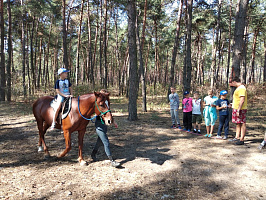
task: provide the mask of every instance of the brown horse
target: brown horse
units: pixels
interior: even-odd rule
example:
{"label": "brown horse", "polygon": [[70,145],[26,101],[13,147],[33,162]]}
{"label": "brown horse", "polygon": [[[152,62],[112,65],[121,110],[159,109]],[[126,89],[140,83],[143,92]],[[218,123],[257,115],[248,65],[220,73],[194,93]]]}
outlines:
{"label": "brown horse", "polygon": [[[83,140],[87,125],[88,125],[90,118],[94,113],[102,117],[102,122],[107,125],[111,125],[113,118],[111,113],[109,109],[110,102],[109,97],[109,93],[105,94],[96,92],[92,93],[83,95],[78,98],[72,98],[72,103],[71,110],[67,117],[62,120],[62,127],[58,123],[56,126],[57,129],[62,129],[64,133],[66,148],[58,157],[63,157],[70,151],[71,147],[71,133],[78,130],[78,141],[79,147],[78,160],[80,165],[84,165],[88,164],[83,160],[82,154],[83,144]],[[53,117],[54,111],[50,104],[53,99],[53,96],[44,96],[35,101],[33,105],[33,113],[36,119],[39,132],[38,152],[44,151],[46,157],[50,157],[47,147],[45,143],[44,136],[48,128],[51,126]]]}

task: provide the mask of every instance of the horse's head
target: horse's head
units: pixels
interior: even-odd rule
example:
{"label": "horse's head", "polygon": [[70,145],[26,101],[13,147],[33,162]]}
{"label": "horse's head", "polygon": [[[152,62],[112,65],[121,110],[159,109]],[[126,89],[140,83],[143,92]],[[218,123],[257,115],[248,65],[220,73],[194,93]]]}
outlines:
{"label": "horse's head", "polygon": [[96,115],[101,116],[102,118],[102,119],[106,125],[111,125],[113,118],[110,109],[110,101],[109,97],[110,93],[94,92],[96,98],[95,103],[95,111]]}

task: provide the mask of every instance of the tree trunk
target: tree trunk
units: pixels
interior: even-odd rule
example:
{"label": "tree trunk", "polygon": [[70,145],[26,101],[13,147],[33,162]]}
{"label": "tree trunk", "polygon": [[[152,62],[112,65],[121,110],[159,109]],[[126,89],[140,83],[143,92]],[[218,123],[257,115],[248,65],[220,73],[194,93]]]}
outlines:
{"label": "tree trunk", "polygon": [[128,111],[129,113],[128,120],[133,121],[133,120],[137,120],[137,86],[136,88],[138,80],[137,71],[137,56],[136,35],[135,25],[136,21],[136,4],[135,0],[128,0],[128,36],[129,56],[129,96]]}
{"label": "tree trunk", "polygon": [[11,5],[10,0],[8,0],[8,5],[7,3],[8,9],[7,8],[8,12],[8,51],[7,49],[8,55],[8,59],[6,68],[7,72],[7,101],[11,101],[11,69],[12,53],[12,27],[11,10]]}
{"label": "tree trunk", "polygon": [[249,0],[239,0],[238,3],[236,17],[235,24],[234,39],[234,43],[232,51],[233,51],[232,62],[232,71],[231,78],[235,77],[240,77],[240,64],[242,60],[243,56],[244,35],[244,31],[246,23],[245,24],[246,19],[247,9]]}
{"label": "tree trunk", "polygon": [[[232,69],[230,78],[229,82],[231,82],[232,78],[235,77],[240,77],[240,64],[243,58],[244,42],[244,31],[246,24],[245,22],[246,20],[247,9],[249,0],[239,0],[238,3],[236,15],[235,26],[234,35],[234,39],[232,51],[233,52],[232,59]],[[230,94],[230,98],[231,102],[233,98],[233,94],[235,90],[235,87],[231,87]]]}
{"label": "tree trunk", "polygon": [[179,5],[179,9],[178,13],[177,22],[176,32],[174,45],[172,53],[171,67],[170,74],[170,86],[168,90],[168,97],[170,93],[170,87],[173,86],[174,86],[174,79],[176,59],[177,53],[179,42],[180,26],[182,13],[183,1],[184,0],[180,0]]}
{"label": "tree trunk", "polygon": [[266,38],[264,38],[264,65],[263,76],[263,80],[265,86],[266,84]]}
{"label": "tree trunk", "polygon": [[25,62],[26,66],[28,79],[28,94],[31,95],[31,78],[30,73],[29,58],[29,53],[28,55],[29,49],[28,50],[29,45],[29,41],[30,27],[28,23],[26,23],[26,29],[25,27],[26,33],[26,37],[25,35],[26,40],[25,45],[26,49],[24,50],[28,53],[26,53],[26,59],[25,57],[26,64]]}
{"label": "tree trunk", "polygon": [[[147,112],[146,99],[146,87],[145,76],[143,62],[142,48],[140,39],[139,34],[139,32],[138,23],[136,19],[136,31],[137,41],[139,53],[139,59],[140,67],[139,69],[141,78],[142,88],[142,106],[143,112]],[[137,20],[137,17],[136,18]]]}
{"label": "tree trunk", "polygon": [[92,84],[92,77],[90,77],[91,71],[92,61],[92,57],[91,40],[91,26],[90,15],[89,0],[87,3],[87,26],[88,30],[87,34],[88,38],[87,55],[87,60],[86,58],[87,64],[87,78],[89,82],[90,80]]}
{"label": "tree trunk", "polygon": [[254,33],[253,41],[252,50],[251,66],[251,75],[249,79],[249,83],[253,82],[254,84],[255,80],[255,72],[254,74],[255,68],[254,70],[255,66],[255,61],[256,51],[256,47],[257,37],[260,31],[262,24],[264,21],[266,17],[265,17],[261,19],[258,24]]}
{"label": "tree trunk", "polygon": [[79,64],[80,52],[81,34],[82,23],[83,15],[84,0],[82,0],[81,6],[80,17],[79,29],[78,34],[77,50],[76,59],[76,68],[75,73],[76,79],[75,81],[77,86],[78,84],[78,78],[80,75],[79,76],[80,71],[79,68],[80,68]]}
{"label": "tree trunk", "polygon": [[190,91],[191,83],[191,72],[192,68],[191,59],[191,41],[192,23],[192,8],[193,0],[186,0],[187,14],[187,20],[186,24],[187,28],[186,33],[186,52],[184,69],[185,73],[183,79],[184,91]]}
{"label": "tree trunk", "polygon": [[0,69],[1,70],[0,73],[1,82],[0,83],[0,101],[5,101],[5,89],[6,85],[5,70],[5,63],[4,46],[4,38],[5,34],[4,27],[4,11],[3,6],[4,8],[3,1],[4,0],[0,0],[0,24],[1,42],[1,48],[0,52],[1,56]]}
{"label": "tree trunk", "polygon": [[30,51],[31,65],[32,81],[32,92],[34,95],[34,91],[36,88],[36,76],[35,72],[34,59],[34,47],[33,43],[34,37],[35,19],[35,15],[33,18],[32,24],[32,28],[30,36]]}
{"label": "tree trunk", "polygon": [[39,54],[39,59],[38,57],[39,63],[39,71],[37,79],[37,88],[40,88],[41,76],[41,67],[42,53],[42,38],[40,38]]}
{"label": "tree trunk", "polygon": [[231,29],[232,13],[232,0],[230,0],[230,9],[229,13],[230,11],[229,22],[229,35],[228,42],[229,40],[228,49],[227,68],[227,75],[226,77],[227,87],[228,89],[229,81],[229,71],[230,67],[231,53]]}
{"label": "tree trunk", "polygon": [[57,73],[56,74],[58,66],[58,61],[57,57],[58,53],[58,48],[55,47],[58,45],[58,36],[56,39],[54,50],[54,57],[53,72],[53,82],[55,82],[56,81]]}
{"label": "tree trunk", "polygon": [[69,67],[68,57],[67,48],[67,35],[66,26],[65,15],[66,5],[65,1],[67,0],[62,0],[63,9],[62,10],[63,29],[63,52],[64,50],[63,59],[64,66],[67,70]]}
{"label": "tree trunk", "polygon": [[100,42],[99,40],[100,46],[100,50],[99,54],[100,52],[99,59],[100,59],[99,61],[100,67],[99,65],[100,70],[99,68],[100,72],[100,80],[101,80],[100,84],[103,85],[103,79],[102,66],[103,46],[102,42],[103,43],[102,39],[103,35],[102,29],[103,29],[102,25],[103,11],[102,0],[100,0],[101,18],[100,16],[100,32],[99,30],[100,36]]}
{"label": "tree trunk", "polygon": [[145,40],[145,36],[146,22],[147,8],[147,0],[145,0],[144,10],[143,23],[142,32],[141,47],[142,52],[143,51]]}
{"label": "tree trunk", "polygon": [[218,49],[218,66],[217,64],[217,60],[216,63],[216,69],[217,67],[215,78],[215,85],[216,87],[219,82],[219,72],[220,68],[221,52],[221,41],[222,31],[220,27],[221,19],[220,20],[221,16],[221,12],[222,0],[219,0],[218,5],[218,14],[217,19],[216,36],[216,44],[217,48],[215,49]]}
{"label": "tree trunk", "polygon": [[211,88],[213,89],[215,85],[215,79],[216,63],[216,57],[217,45],[215,43],[215,31],[213,28],[213,36],[212,51],[212,60],[210,74],[211,72]]}
{"label": "tree trunk", "polygon": [[24,21],[25,21],[24,19],[25,15],[24,10],[23,0],[21,0],[21,6],[23,7],[22,12],[22,27],[21,34],[22,50],[22,74],[23,82],[22,80],[23,90],[24,97],[25,99],[27,94],[26,87],[26,81],[25,64],[25,58],[26,54],[25,49],[25,25]]}
{"label": "tree trunk", "polygon": [[246,84],[247,78],[247,56],[248,40],[249,42],[248,35],[248,30],[249,32],[248,24],[248,20],[246,20],[246,25],[244,37],[245,38],[244,41],[243,57],[242,64],[244,69],[242,74],[243,80],[242,82]]}
{"label": "tree trunk", "polygon": [[50,47],[51,33],[53,21],[53,17],[51,15],[51,23],[50,21],[51,25],[50,23],[49,34],[47,48],[46,63],[46,68],[45,83],[45,89],[47,86],[47,84],[49,80],[49,74],[48,65],[50,54],[49,56],[50,52]]}
{"label": "tree trunk", "polygon": [[107,19],[108,15],[107,10],[108,12],[107,5],[107,0],[105,0],[104,3],[105,10],[104,25],[103,45],[104,51],[104,77],[103,82],[104,88],[107,88],[107,74],[108,76],[107,67],[108,67],[107,64],[107,39],[108,41],[107,32]]}

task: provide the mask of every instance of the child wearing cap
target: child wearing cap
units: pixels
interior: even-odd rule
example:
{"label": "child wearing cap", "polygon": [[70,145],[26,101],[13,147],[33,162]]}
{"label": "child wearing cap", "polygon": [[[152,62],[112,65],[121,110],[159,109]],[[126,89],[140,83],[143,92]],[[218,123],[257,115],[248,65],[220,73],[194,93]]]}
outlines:
{"label": "child wearing cap", "polygon": [[184,93],[184,98],[182,102],[183,110],[183,119],[184,129],[182,130],[189,132],[191,131],[192,127],[192,98],[189,97],[189,93],[190,92],[186,91]]}
{"label": "child wearing cap", "polygon": [[229,103],[228,99],[226,99],[227,95],[228,92],[226,90],[222,90],[220,93],[221,98],[217,101],[216,105],[216,109],[219,110],[219,125],[218,129],[217,138],[220,139],[222,138],[221,133],[224,126],[224,130],[225,134],[223,138],[225,141],[228,137],[229,125],[229,111],[228,109],[232,106]]}
{"label": "child wearing cap", "polygon": [[217,97],[213,95],[213,91],[211,90],[208,91],[208,96],[205,97],[204,100],[203,106],[205,106],[203,113],[204,118],[207,132],[208,133],[204,136],[207,137],[212,137],[213,132],[215,123],[217,119],[216,107],[216,103],[218,99]]}
{"label": "child wearing cap", "polygon": [[55,124],[58,114],[58,113],[61,107],[62,103],[66,98],[71,97],[72,97],[73,91],[71,85],[72,85],[68,79],[67,78],[69,70],[68,70],[64,68],[60,68],[58,71],[58,75],[60,76],[60,79],[57,80],[55,84],[55,88],[57,93],[57,109],[54,114],[53,119],[53,121],[50,129],[52,130],[55,128],[56,122]]}

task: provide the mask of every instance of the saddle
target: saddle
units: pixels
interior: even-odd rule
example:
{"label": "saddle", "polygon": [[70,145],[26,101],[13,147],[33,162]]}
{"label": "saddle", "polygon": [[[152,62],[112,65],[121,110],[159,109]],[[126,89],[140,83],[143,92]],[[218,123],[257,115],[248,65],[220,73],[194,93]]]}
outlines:
{"label": "saddle", "polygon": [[[71,110],[72,98],[70,97],[71,98],[66,98],[64,102],[63,102],[58,114],[57,121],[57,123],[58,121],[60,125],[63,118],[64,120],[68,115]],[[50,105],[53,109],[55,112],[57,108],[57,94],[54,99],[51,101]]]}

